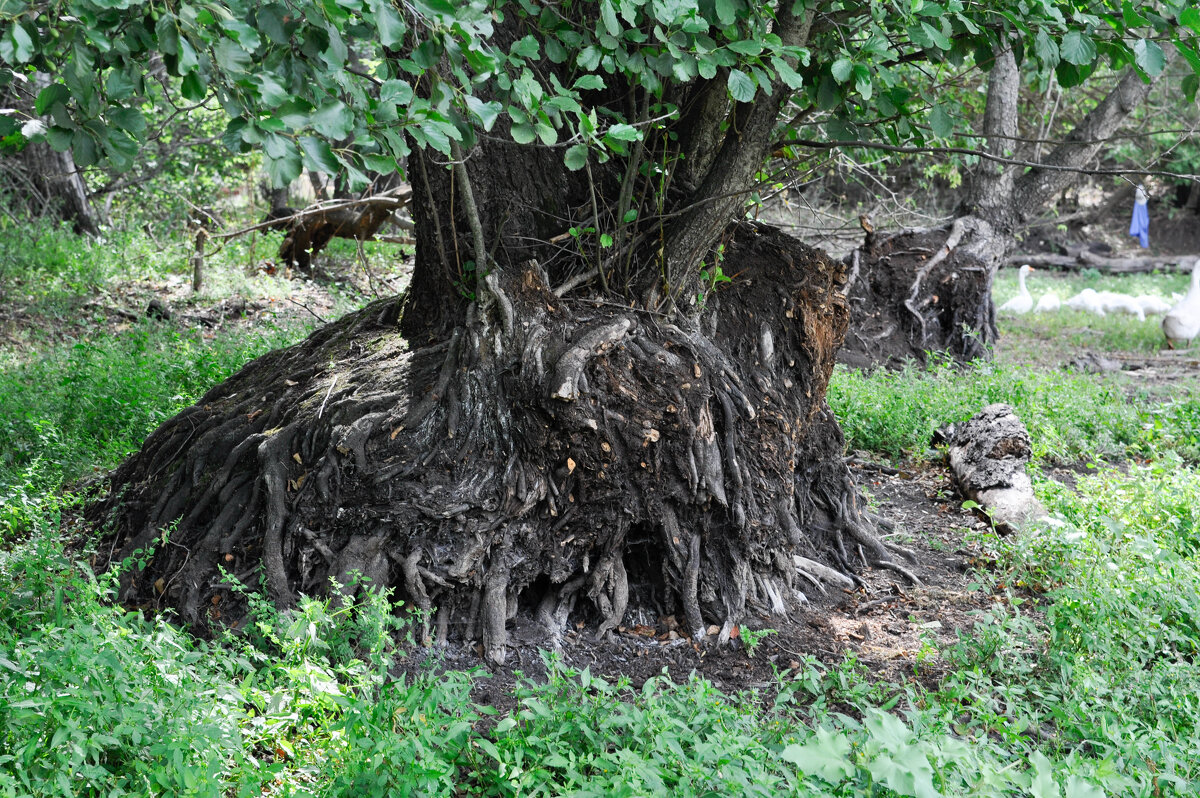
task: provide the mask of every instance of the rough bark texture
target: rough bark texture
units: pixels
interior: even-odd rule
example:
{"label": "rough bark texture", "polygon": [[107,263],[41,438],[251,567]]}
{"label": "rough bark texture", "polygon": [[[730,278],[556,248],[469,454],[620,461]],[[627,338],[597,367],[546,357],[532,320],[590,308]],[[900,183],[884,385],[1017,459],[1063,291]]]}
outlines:
{"label": "rough bark texture", "polygon": [[261,569],[270,595],[285,608],[302,592],[319,593],[357,571],[433,612],[437,639],[481,639],[491,661],[504,660],[505,621],[522,611],[539,618],[553,638],[573,611],[605,633],[631,612],[679,614],[698,638],[714,622],[727,634],[749,608],[780,613],[803,599],[804,578],[820,584],[819,570],[793,558],[823,559],[845,574],[859,558],[904,572],[889,549],[870,535],[841,460],[842,436],[822,397],[847,320],[840,265],[773,230],[745,225],[731,231],[729,258],[740,275],[693,327],[670,323],[653,314],[554,296],[535,262],[510,281],[492,281],[498,307],[493,321],[478,313],[446,340],[412,350],[397,328],[398,299],[384,300],[316,333],[298,346],[261,357],[163,427],[112,478],[121,489],[91,511],[110,530],[102,559],[115,562],[139,548],[159,546],[147,570],[128,574],[123,600],[174,609],[201,631],[240,621],[245,609],[218,569],[253,585]]}
{"label": "rough bark texture", "polygon": [[1029,433],[1010,405],[999,403],[988,406],[955,430],[949,452],[951,472],[964,496],[978,503],[987,511],[998,528],[1008,531],[1015,530],[1033,520],[1047,517],[1047,510],[1035,497],[1026,468],[1032,453]]}
{"label": "rough bark texture", "polygon": [[839,359],[851,366],[897,365],[911,359],[923,361],[929,351],[943,352],[961,361],[984,357],[996,336],[995,311],[989,295],[998,263],[1005,255],[1005,240],[986,221],[964,216],[949,229],[907,230],[886,236],[868,235],[866,244],[851,254],[850,304],[853,322]]}

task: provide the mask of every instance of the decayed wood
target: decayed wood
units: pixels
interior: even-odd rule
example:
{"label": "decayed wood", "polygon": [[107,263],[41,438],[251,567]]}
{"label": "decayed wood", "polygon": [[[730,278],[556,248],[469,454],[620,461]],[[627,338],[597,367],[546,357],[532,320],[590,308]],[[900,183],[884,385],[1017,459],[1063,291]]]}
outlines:
{"label": "decayed wood", "polygon": [[965,497],[978,503],[988,512],[998,529],[1014,532],[1032,521],[1048,517],[1047,511],[1034,494],[1026,466],[1031,456],[1031,444],[1028,432],[1009,404],[996,403],[986,407],[955,431],[949,452],[951,473]]}
{"label": "decayed wood", "polygon": [[1009,256],[1006,260],[1007,265],[1029,264],[1035,267],[1068,270],[1077,270],[1092,268],[1102,272],[1115,274],[1128,273],[1146,273],[1158,270],[1189,270],[1196,260],[1200,259],[1200,255],[1172,255],[1148,256],[1109,257],[1084,249],[1076,255],[1065,255],[1046,253],[1020,253]]}
{"label": "decayed wood", "polygon": [[[281,262],[308,271],[311,267],[311,258],[318,253],[335,237],[362,241],[375,239],[378,231],[399,211],[407,206],[412,194],[411,188],[405,186],[356,201],[327,208],[309,208],[278,219],[269,220],[272,226],[287,230],[287,235],[281,245],[278,256]],[[290,209],[273,209],[272,214],[286,212]]]}

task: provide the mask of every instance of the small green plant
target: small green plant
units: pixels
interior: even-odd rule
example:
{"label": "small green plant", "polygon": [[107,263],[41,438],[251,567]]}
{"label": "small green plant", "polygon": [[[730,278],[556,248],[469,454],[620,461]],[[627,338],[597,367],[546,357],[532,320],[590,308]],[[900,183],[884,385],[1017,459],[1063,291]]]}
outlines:
{"label": "small green plant", "polygon": [[740,638],[749,658],[753,658],[759,645],[766,637],[778,634],[777,630],[768,628],[753,630],[743,626],[740,629]]}

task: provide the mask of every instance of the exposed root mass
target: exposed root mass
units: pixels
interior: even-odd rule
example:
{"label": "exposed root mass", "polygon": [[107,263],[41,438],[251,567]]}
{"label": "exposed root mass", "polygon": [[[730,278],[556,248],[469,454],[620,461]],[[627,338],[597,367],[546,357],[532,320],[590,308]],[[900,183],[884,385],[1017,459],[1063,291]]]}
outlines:
{"label": "exposed root mass", "polygon": [[599,639],[621,626],[629,609],[678,617],[696,639],[716,624],[725,640],[747,612],[780,613],[805,600],[804,590],[852,587],[856,568],[873,563],[914,580],[860,509],[842,459],[842,435],[823,398],[847,320],[843,266],[775,231],[746,225],[731,230],[725,269],[735,282],[711,297],[698,322],[687,325],[607,303],[559,298],[532,261],[520,275],[492,277],[491,301],[446,339],[412,350],[397,329],[400,299],[383,300],[314,334],[302,344],[259,358],[160,429],[114,474],[112,496],[91,508],[92,519],[109,525],[104,559],[119,559],[168,535],[145,570],[128,576],[122,597],[129,602],[172,607],[199,631],[240,623],[246,609],[221,576],[222,568],[249,585],[263,579],[271,597],[286,608],[302,593],[323,593],[331,582],[393,586],[404,601],[425,612],[427,641],[478,640],[489,661],[504,661],[507,623],[520,611],[540,619],[551,643],[574,617],[589,621]]}

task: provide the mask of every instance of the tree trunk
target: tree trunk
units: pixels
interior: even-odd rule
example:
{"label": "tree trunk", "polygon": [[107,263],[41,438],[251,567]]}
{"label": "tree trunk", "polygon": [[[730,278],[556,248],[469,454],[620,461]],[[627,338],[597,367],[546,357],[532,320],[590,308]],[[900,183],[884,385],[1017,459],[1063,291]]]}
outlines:
{"label": "tree trunk", "polygon": [[[70,153],[55,151],[48,143],[30,143],[4,166],[5,182],[15,191],[17,200],[24,203],[30,213],[36,216],[52,216],[72,223],[78,234],[99,235],[99,220],[89,200],[86,184]],[[31,92],[18,91],[16,84],[10,86],[5,93],[0,93],[0,104],[6,104],[6,99],[19,107],[32,112],[37,91],[49,84],[45,73],[35,73]]]}
{"label": "tree trunk", "polygon": [[[868,231],[865,242],[846,259],[850,266],[849,291],[852,324],[840,359],[852,366],[896,365],[913,359],[923,363],[930,352],[941,352],[961,362],[987,356],[998,337],[991,295],[995,274],[1017,245],[1015,236],[1050,200],[1072,184],[1126,117],[1147,97],[1155,81],[1145,82],[1131,67],[1109,93],[1040,164],[1017,177],[1017,167],[983,159],[964,189],[964,200],[953,223],[934,229],[906,230],[885,236]],[[997,54],[990,74],[983,132],[987,138],[985,153],[1006,158],[1017,132],[1019,72],[1011,51]],[[1166,45],[1168,60],[1176,50]]]}

